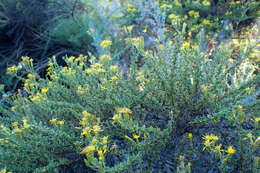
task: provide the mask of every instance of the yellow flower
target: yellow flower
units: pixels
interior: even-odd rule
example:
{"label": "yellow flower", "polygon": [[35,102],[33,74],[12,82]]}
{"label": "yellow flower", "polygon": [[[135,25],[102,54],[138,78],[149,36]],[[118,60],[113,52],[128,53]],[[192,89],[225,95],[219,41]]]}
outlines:
{"label": "yellow flower", "polygon": [[99,68],[95,70],[97,73],[105,73],[106,71],[106,70],[102,68]]}
{"label": "yellow flower", "polygon": [[19,124],[18,122],[14,122],[13,124],[12,122],[12,127],[17,128]]}
{"label": "yellow flower", "polygon": [[21,134],[23,132],[22,129],[16,128],[12,130],[14,131],[13,132],[17,134]]}
{"label": "yellow flower", "polygon": [[92,64],[91,67],[94,68],[101,68],[102,66],[102,64],[98,63],[94,63],[96,64]]}
{"label": "yellow flower", "polygon": [[42,94],[46,94],[48,92],[48,88],[42,88],[41,91]]}
{"label": "yellow flower", "polygon": [[190,47],[192,45],[188,42],[184,42],[181,47],[181,48],[179,49],[184,50]]}
{"label": "yellow flower", "polygon": [[128,11],[126,12],[133,13],[137,11],[136,7],[135,9],[133,4],[128,4],[126,10]]}
{"label": "yellow flower", "polygon": [[73,56],[71,56],[67,59],[70,61],[74,61],[75,59],[75,57]]}
{"label": "yellow flower", "polygon": [[109,68],[112,70],[116,71],[120,68],[116,65],[113,65]]}
{"label": "yellow flower", "polygon": [[101,85],[100,88],[102,91],[108,90],[109,89]]}
{"label": "yellow flower", "polygon": [[94,73],[92,72],[95,71],[91,68],[89,68],[84,71],[84,72],[88,74]]}
{"label": "yellow flower", "polygon": [[163,4],[159,7],[162,8],[172,8],[172,5],[168,4]]}
{"label": "yellow flower", "polygon": [[235,153],[237,151],[231,146],[229,146],[226,151],[227,153],[227,154],[231,155]]}
{"label": "yellow flower", "polygon": [[102,138],[102,143],[103,145],[107,145],[108,143],[108,136],[106,136]]}
{"label": "yellow flower", "polygon": [[105,55],[101,55],[100,58],[101,62],[104,62],[111,61],[111,59],[110,55],[104,54]]}
{"label": "yellow flower", "polygon": [[56,125],[58,121],[57,118],[52,118],[54,119],[49,120],[50,123],[55,125],[55,123]]}
{"label": "yellow flower", "polygon": [[31,126],[28,124],[24,124],[23,127],[23,129],[27,130],[30,129]]}
{"label": "yellow flower", "polygon": [[27,78],[30,79],[35,79],[35,75],[34,75],[30,73],[28,75],[27,73]]}
{"label": "yellow flower", "polygon": [[18,69],[18,67],[14,65],[15,66],[8,67],[7,70],[7,74],[13,75],[17,73]]}
{"label": "yellow flower", "polygon": [[23,62],[28,63],[32,62],[33,61],[30,57],[26,56],[22,56],[21,58]]}
{"label": "yellow flower", "polygon": [[103,40],[100,45],[102,48],[106,48],[112,45],[112,41],[108,40]]}
{"label": "yellow flower", "polygon": [[118,114],[115,114],[112,118],[113,121],[118,122],[121,118],[122,117]]}
{"label": "yellow flower", "polygon": [[177,19],[179,17],[175,14],[170,14],[168,17],[170,20]]}
{"label": "yellow flower", "polygon": [[211,4],[212,3],[208,0],[205,0],[201,3],[205,6],[210,6]]}
{"label": "yellow flower", "polygon": [[95,136],[92,140],[92,144],[94,144],[94,145],[98,143],[98,140]]}
{"label": "yellow flower", "polygon": [[[0,138],[0,143],[9,143],[8,139],[2,138]],[[0,173],[1,173],[1,172],[0,171]]]}
{"label": "yellow flower", "polygon": [[140,46],[144,39],[143,37],[134,37],[136,38],[132,38],[131,41],[132,44],[138,47],[139,46]]}
{"label": "yellow flower", "polygon": [[82,112],[83,117],[89,118],[91,115],[89,112],[85,111]]}
{"label": "yellow flower", "polygon": [[33,102],[37,102],[42,100],[45,98],[39,93],[38,93],[34,96],[30,96],[31,101]]}
{"label": "yellow flower", "polygon": [[129,32],[131,32],[132,31],[134,26],[132,25],[126,27]]}
{"label": "yellow flower", "polygon": [[132,112],[129,108],[123,107],[117,107],[116,109],[117,113],[126,114],[132,114]]}
{"label": "yellow flower", "polygon": [[215,152],[220,152],[224,150],[221,149],[222,145],[221,144],[216,146],[215,147],[214,153]]}
{"label": "yellow flower", "polygon": [[2,169],[1,171],[0,169],[0,173],[12,173],[12,172],[5,170],[7,169]]}
{"label": "yellow flower", "polygon": [[93,127],[93,131],[94,133],[98,133],[102,131],[101,127],[98,125],[94,125]]}
{"label": "yellow flower", "polygon": [[179,158],[178,159],[183,162],[185,161],[185,156],[181,156],[183,155],[179,156]]}
{"label": "yellow flower", "polygon": [[10,130],[2,124],[0,124],[0,127],[3,132],[8,132]]}
{"label": "yellow flower", "polygon": [[237,107],[239,111],[243,111],[243,107],[244,106],[240,105]]}
{"label": "yellow flower", "polygon": [[64,125],[65,122],[63,121],[58,121],[57,124],[60,125]]}
{"label": "yellow flower", "polygon": [[210,140],[205,140],[203,144],[205,145],[203,146],[205,146],[203,150],[206,148],[211,146],[212,142],[208,141]]}
{"label": "yellow flower", "polygon": [[191,10],[187,13],[192,17],[197,18],[201,17],[200,16],[199,12],[198,12],[194,10]]}
{"label": "yellow flower", "polygon": [[256,123],[260,123],[260,117],[257,117],[252,120]]}
{"label": "yellow flower", "polygon": [[91,131],[92,130],[88,127],[84,128],[81,134],[83,136],[87,136]]}
{"label": "yellow flower", "polygon": [[141,137],[139,136],[135,134],[134,133],[133,137],[136,141],[137,140]]}
{"label": "yellow flower", "polygon": [[191,140],[193,136],[193,134],[192,133],[188,133],[187,138]]}
{"label": "yellow flower", "polygon": [[104,160],[104,152],[101,150],[98,151],[99,160],[102,161]]}
{"label": "yellow flower", "polygon": [[204,140],[209,141],[218,141],[219,139],[219,137],[212,134],[208,135],[207,135],[203,137]]}
{"label": "yellow flower", "polygon": [[211,25],[212,23],[210,20],[206,19],[204,19],[203,22],[204,25]]}
{"label": "yellow flower", "polygon": [[118,78],[117,76],[112,76],[111,79],[111,81],[115,81],[119,79]]}
{"label": "yellow flower", "polygon": [[94,145],[91,145],[86,147],[79,153],[82,154],[89,155],[95,152],[96,149]]}
{"label": "yellow flower", "polygon": [[174,0],[175,5],[177,6],[181,6],[181,2],[180,4],[179,0]]}

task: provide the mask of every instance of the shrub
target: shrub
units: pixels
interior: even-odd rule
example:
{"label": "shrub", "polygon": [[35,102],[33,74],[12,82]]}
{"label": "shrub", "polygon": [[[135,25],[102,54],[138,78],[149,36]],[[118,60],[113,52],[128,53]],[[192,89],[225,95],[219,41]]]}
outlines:
{"label": "shrub", "polygon": [[[114,64],[108,50],[111,43],[102,50],[108,54],[90,58],[83,56],[65,58],[67,65],[63,67],[58,65],[55,58],[50,60],[45,78],[40,77],[34,70],[32,60],[25,56],[20,64],[28,73],[26,78],[19,76],[19,69],[15,66],[8,68],[7,72],[19,78],[24,82],[23,89],[11,96],[3,93],[3,100],[0,106],[1,117],[0,146],[1,155],[0,157],[1,169],[6,168],[11,171],[20,172],[42,171],[57,172],[63,167],[67,167],[84,161],[87,166],[98,172],[113,172],[153,170],[156,159],[166,148],[173,136],[187,133],[187,129],[206,122],[220,121],[223,117],[240,132],[244,130],[243,125],[244,121],[251,121],[255,119],[259,110],[258,100],[241,105],[243,100],[254,93],[260,76],[253,74],[255,68],[247,59],[248,51],[244,49],[243,58],[234,62],[230,62],[230,51],[221,48],[215,56],[211,57],[199,52],[197,43],[189,43],[179,40],[178,44],[163,47],[153,54],[143,49],[142,39],[134,39],[136,42],[128,42],[130,49],[135,56],[131,56],[131,63],[126,77],[121,73],[119,67]],[[140,54],[144,56],[145,64],[139,68],[136,63],[137,59]],[[178,169],[190,169],[191,164],[185,165],[183,158],[181,165]],[[241,146],[237,145],[237,141],[233,141],[238,155],[242,150]],[[244,151],[251,160],[255,155],[250,148],[250,152]],[[236,168],[238,163],[232,162],[232,165]],[[252,134],[257,135],[253,127]],[[243,137],[235,139],[241,141]],[[190,135],[189,139],[196,138]],[[175,151],[179,153],[185,150]],[[254,163],[250,162],[250,167]]]}

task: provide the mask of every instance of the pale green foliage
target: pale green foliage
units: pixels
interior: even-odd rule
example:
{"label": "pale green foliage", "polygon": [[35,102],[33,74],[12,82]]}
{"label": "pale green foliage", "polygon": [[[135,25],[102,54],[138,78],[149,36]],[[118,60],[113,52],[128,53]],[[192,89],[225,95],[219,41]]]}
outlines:
{"label": "pale green foliage", "polygon": [[[58,65],[54,59],[50,60],[46,78],[42,78],[35,74],[30,60],[26,57],[21,64],[30,74],[27,78],[17,77],[24,81],[24,91],[20,91],[11,97],[5,96],[3,102],[0,106],[1,117],[0,144],[0,163],[9,170],[20,172],[28,172],[38,170],[48,170],[53,171],[62,165],[71,164],[73,160],[70,155],[75,159],[82,160],[85,156],[87,165],[100,172],[121,172],[125,170],[134,170],[134,165],[139,165],[138,169],[142,170],[146,164],[151,169],[151,162],[156,160],[156,156],[164,147],[171,133],[175,133],[175,128],[187,124],[192,123],[195,118],[200,117],[195,122],[201,122],[208,114],[215,118],[225,116],[232,121],[232,111],[236,111],[238,119],[233,122],[238,123],[242,121],[244,116],[238,116],[241,111],[236,108],[241,104],[242,99],[253,93],[257,78],[253,73],[255,68],[245,57],[234,63],[229,63],[229,52],[223,48],[213,57],[208,57],[197,50],[196,44],[183,43],[158,49],[156,53],[149,53],[139,48],[138,53],[133,49],[132,61],[127,78],[123,76],[118,67],[113,65],[110,55],[89,58],[82,56],[65,58],[67,66],[63,67]],[[90,157],[79,154],[85,146],[93,145],[93,137],[98,137],[108,136],[111,144],[125,145],[114,150],[106,150],[107,157],[117,156],[121,157],[120,162],[112,162],[112,167],[108,166],[106,159],[102,161],[94,155]],[[81,135],[85,128],[82,124],[82,111],[88,111],[97,120],[93,121],[103,129],[98,133],[90,133],[86,135]],[[118,107],[123,107],[131,109],[131,114],[128,110],[128,115],[115,116]],[[136,64],[137,56],[142,55],[145,61],[144,66],[138,68]],[[253,110],[244,109],[244,113],[250,112],[250,116],[254,117],[258,109],[255,105]],[[165,123],[154,121],[155,118],[168,119]],[[152,160],[145,160],[148,156]]]}

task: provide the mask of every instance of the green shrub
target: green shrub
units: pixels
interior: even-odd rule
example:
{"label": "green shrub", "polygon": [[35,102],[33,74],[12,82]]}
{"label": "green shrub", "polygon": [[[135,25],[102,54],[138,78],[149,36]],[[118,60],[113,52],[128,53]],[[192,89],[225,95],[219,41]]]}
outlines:
{"label": "green shrub", "polygon": [[[158,52],[153,54],[144,50],[142,40],[134,38],[129,44],[134,55],[143,55],[145,63],[141,68],[136,65],[137,56],[131,56],[131,62],[127,76],[123,75],[118,66],[114,65],[108,50],[112,43],[108,40],[102,42],[101,46],[107,54],[89,58],[82,56],[65,58],[67,66],[63,67],[58,65],[55,59],[50,60],[45,78],[40,77],[34,70],[32,60],[25,56],[20,64],[28,73],[26,78],[20,77],[19,70],[16,66],[8,68],[7,72],[19,78],[24,82],[23,89],[11,96],[4,94],[0,109],[1,115],[0,120],[1,124],[0,139],[0,162],[2,167],[15,172],[30,172],[34,171],[47,172],[57,172],[63,167],[71,166],[76,162],[84,161],[87,166],[98,172],[149,171],[154,170],[153,165],[159,155],[166,147],[171,137],[185,132],[188,127],[210,121],[218,121],[223,117],[237,129],[243,131],[243,123],[248,120],[256,119],[259,108],[259,101],[250,102],[241,106],[243,100],[254,93],[259,76],[253,74],[255,68],[246,58],[248,53],[246,48],[241,60],[234,62],[230,62],[230,51],[221,48],[214,57],[209,57],[199,52],[196,44],[181,41],[177,44],[160,48]],[[255,154],[251,152],[244,151],[251,160]],[[235,145],[236,154],[240,154],[241,146]],[[252,130],[253,135],[257,135],[256,130]],[[238,163],[233,161],[232,164],[236,167]],[[177,169],[184,169],[184,164]],[[186,169],[190,169],[190,163]]]}

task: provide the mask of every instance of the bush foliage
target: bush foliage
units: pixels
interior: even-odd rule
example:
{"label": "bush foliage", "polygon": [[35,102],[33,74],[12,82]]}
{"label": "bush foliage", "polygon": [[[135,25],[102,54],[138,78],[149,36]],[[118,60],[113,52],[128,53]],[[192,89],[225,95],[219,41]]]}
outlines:
{"label": "bush foliage", "polygon": [[[260,156],[258,148],[260,144],[259,133],[259,68],[252,58],[252,51],[255,55],[258,44],[253,45],[234,43],[228,44],[223,42],[206,44],[207,49],[200,48],[205,44],[205,38],[209,37],[204,29],[221,32],[220,28],[213,28],[221,21],[214,21],[212,27],[206,28],[200,23],[208,18],[244,22],[255,18],[257,1],[190,1],[151,1],[139,2],[120,1],[120,4],[113,1],[101,5],[96,1],[68,1],[63,5],[72,4],[72,14],[68,14],[46,27],[37,25],[43,33],[47,32],[49,38],[54,45],[53,50],[69,50],[69,52],[54,54],[53,58],[47,58],[52,51],[41,56],[46,60],[43,73],[39,73],[38,60],[39,55],[34,57],[22,56],[20,62],[5,69],[7,74],[20,81],[21,85],[15,92],[9,92],[6,86],[0,84],[0,172],[97,172],[175,172],[179,173],[200,172],[258,172]],[[216,13],[210,8],[218,8],[231,3],[226,10]],[[169,18],[175,30],[172,34],[167,30]],[[185,22],[194,36],[190,37],[183,27]],[[248,11],[238,10],[238,4],[248,7]],[[230,10],[234,14],[232,18],[225,16]],[[197,15],[196,9],[200,13],[196,21],[191,16]],[[183,20],[176,28],[174,22],[180,22],[177,18]],[[57,18],[63,12],[55,14]],[[52,1],[58,4],[63,1]],[[64,55],[62,61],[58,57]],[[186,12],[190,17],[185,18]],[[27,39],[22,41],[29,43]],[[87,52],[84,56],[81,52]],[[150,8],[146,7],[150,3]]]}

